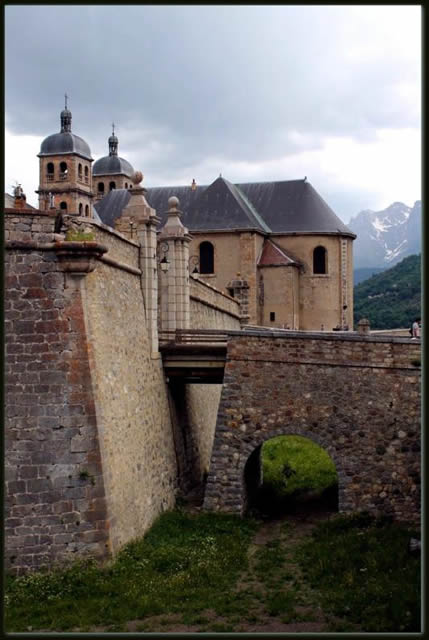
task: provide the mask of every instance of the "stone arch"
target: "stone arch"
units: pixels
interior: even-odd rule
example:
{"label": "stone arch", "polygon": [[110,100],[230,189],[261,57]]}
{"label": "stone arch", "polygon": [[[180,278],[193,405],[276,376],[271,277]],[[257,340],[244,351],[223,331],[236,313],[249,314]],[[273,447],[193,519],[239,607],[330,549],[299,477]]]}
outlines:
{"label": "stone arch", "polygon": [[112,180],[109,184],[109,190],[111,191],[115,189],[116,189],[116,183],[113,181]]}
{"label": "stone arch", "polygon": [[98,188],[98,193],[103,194],[104,194],[105,187],[104,183],[100,181],[99,183],[98,181],[98,185],[97,190]]}
{"label": "stone arch", "polygon": [[60,204],[60,208],[62,211],[66,211],[67,213],[67,202],[63,201]]}
{"label": "stone arch", "polygon": [[241,480],[242,492],[242,502],[240,510],[241,516],[245,513],[251,496],[248,494],[259,485],[262,479],[261,460],[260,455],[262,451],[262,447],[264,443],[278,436],[300,436],[316,444],[328,454],[336,469],[338,480],[338,505],[340,511],[340,495],[345,476],[341,458],[331,441],[317,433],[292,425],[286,425],[275,428],[262,434],[255,434],[254,438],[247,440],[243,445],[238,469]]}

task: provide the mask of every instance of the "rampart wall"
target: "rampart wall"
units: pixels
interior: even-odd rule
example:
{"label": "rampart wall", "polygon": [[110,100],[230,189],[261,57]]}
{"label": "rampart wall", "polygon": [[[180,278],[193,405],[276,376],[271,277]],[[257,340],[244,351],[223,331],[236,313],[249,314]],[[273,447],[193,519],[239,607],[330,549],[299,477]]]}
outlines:
{"label": "rampart wall", "polygon": [[[189,384],[184,386],[185,404],[185,423],[187,456],[191,463],[192,470],[190,474],[192,484],[197,484],[204,480],[208,472],[213,442],[214,432],[222,385],[215,385]],[[240,329],[239,310],[239,304],[234,299],[208,284],[191,276],[190,298],[191,312],[191,328],[208,329]],[[175,392],[180,394],[180,389]]]}
{"label": "rampart wall", "polygon": [[243,512],[247,501],[244,468],[251,453],[266,440],[277,435],[295,434],[310,438],[327,450],[336,465],[339,478],[339,509],[344,512],[366,510],[375,514],[389,514],[400,520],[418,521],[420,510],[420,343],[403,338],[324,334],[291,332],[278,336],[255,332],[254,336],[230,335],[227,360],[205,499],[206,509]]}
{"label": "rampart wall", "polygon": [[53,230],[54,218],[48,215],[14,214],[5,215],[8,240],[6,247],[6,295],[5,305],[7,422],[5,439],[6,477],[6,566],[17,573],[63,562],[86,552],[99,557],[116,550],[130,539],[143,534],[160,512],[174,504],[177,481],[176,461],[166,387],[160,357],[151,358],[146,329],[143,299],[138,268],[138,247],[101,227],[95,228],[96,239],[109,246],[110,261],[96,259],[96,269],[86,275],[73,273],[59,260]]}

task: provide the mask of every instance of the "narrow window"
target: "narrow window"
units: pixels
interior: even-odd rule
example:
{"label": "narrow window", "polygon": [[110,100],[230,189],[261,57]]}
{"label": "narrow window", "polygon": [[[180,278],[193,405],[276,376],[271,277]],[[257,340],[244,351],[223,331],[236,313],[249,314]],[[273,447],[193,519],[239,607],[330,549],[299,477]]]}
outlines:
{"label": "narrow window", "polygon": [[67,211],[67,203],[63,201],[60,204],[60,209],[64,211]]}
{"label": "narrow window", "polygon": [[275,312],[270,312],[270,320],[271,322],[275,321]]}
{"label": "narrow window", "polygon": [[319,246],[314,249],[313,254],[313,274],[327,274],[326,267],[326,250],[323,246]]}
{"label": "narrow window", "polygon": [[85,205],[85,215],[88,216],[89,216],[89,206],[87,205]]}
{"label": "narrow window", "polygon": [[47,165],[47,174],[48,176],[52,174],[53,176],[54,172],[54,164],[51,162],[50,161]]}
{"label": "narrow window", "polygon": [[82,216],[83,210],[83,206],[81,202],[79,205],[79,215]]}
{"label": "narrow window", "polygon": [[61,174],[67,174],[67,163],[65,162],[61,162],[60,165],[60,170]]}
{"label": "narrow window", "polygon": [[103,182],[99,182],[98,185],[98,192],[100,193],[104,193],[104,184]]}
{"label": "narrow window", "polygon": [[125,187],[127,190],[128,187],[128,183],[125,183]]}
{"label": "narrow window", "polygon": [[88,166],[85,166],[85,177],[88,177],[89,169],[88,171]]}
{"label": "narrow window", "polygon": [[206,241],[201,243],[199,248],[200,260],[200,274],[210,274],[214,273],[214,247],[210,242]]}
{"label": "narrow window", "polygon": [[109,183],[109,189],[110,191],[116,189],[116,185],[113,181]]}
{"label": "narrow window", "polygon": [[79,163],[78,168],[78,172],[79,178],[82,178],[82,164]]}

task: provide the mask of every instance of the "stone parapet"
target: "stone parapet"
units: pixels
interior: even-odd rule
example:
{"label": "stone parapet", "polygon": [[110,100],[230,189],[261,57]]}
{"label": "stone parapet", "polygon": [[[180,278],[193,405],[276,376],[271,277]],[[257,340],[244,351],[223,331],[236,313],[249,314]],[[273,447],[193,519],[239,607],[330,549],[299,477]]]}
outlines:
{"label": "stone parapet", "polygon": [[25,209],[20,210],[14,209],[4,209],[4,227],[5,241],[17,241],[25,242],[36,241],[45,243],[54,241],[54,230],[56,211],[53,214],[48,212],[42,212],[37,210]]}
{"label": "stone parapet", "polygon": [[[198,277],[190,276],[190,296],[192,301],[209,306],[238,320],[240,319],[240,305],[235,299],[212,286],[198,279]],[[208,327],[195,324],[195,318],[192,322],[192,327],[199,328],[225,328],[212,326]]]}

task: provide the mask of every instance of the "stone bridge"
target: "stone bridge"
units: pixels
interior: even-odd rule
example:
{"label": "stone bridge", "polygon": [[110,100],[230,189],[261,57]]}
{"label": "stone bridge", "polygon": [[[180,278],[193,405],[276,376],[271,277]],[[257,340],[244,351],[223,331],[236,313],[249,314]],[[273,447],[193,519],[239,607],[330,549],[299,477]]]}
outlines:
{"label": "stone bridge", "polygon": [[317,443],[327,451],[336,465],[339,484],[339,512],[366,510],[374,514],[389,514],[400,520],[419,521],[420,495],[420,342],[414,342],[407,338],[350,334],[254,331],[250,334],[232,330],[229,335],[224,378],[204,502],[204,509],[241,513],[246,510],[247,492],[245,468],[251,454],[267,440],[277,435],[298,435],[306,437]]}

